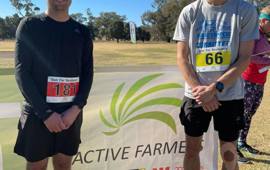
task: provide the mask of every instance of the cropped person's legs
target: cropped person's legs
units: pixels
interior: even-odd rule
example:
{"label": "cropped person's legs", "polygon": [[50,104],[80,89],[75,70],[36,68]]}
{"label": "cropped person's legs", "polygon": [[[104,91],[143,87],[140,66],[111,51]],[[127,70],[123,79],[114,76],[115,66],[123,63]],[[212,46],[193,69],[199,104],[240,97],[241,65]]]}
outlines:
{"label": "cropped person's legs", "polygon": [[240,153],[240,149],[247,151],[254,154],[258,154],[259,152],[258,150],[254,148],[247,144],[247,138],[248,134],[251,124],[252,118],[256,112],[261,102],[263,95],[264,86],[263,85],[259,85],[245,81],[245,89],[244,108],[244,117],[245,123],[243,128],[241,129],[238,141],[238,148]]}
{"label": "cropped person's legs", "polygon": [[220,141],[220,150],[223,161],[223,170],[238,170],[239,168],[237,162],[238,158],[237,151],[237,140],[239,136],[239,131],[243,126],[243,112],[244,104],[242,99],[239,100],[223,101],[220,110],[219,109],[215,115],[214,113],[214,122],[215,128],[218,132]]}
{"label": "cropped person's legs", "polygon": [[202,149],[202,144],[201,146],[202,140],[202,136],[198,137],[193,137],[186,135],[186,152],[184,158],[184,169],[187,170],[200,170],[200,163],[199,154]]}
{"label": "cropped person's legs", "polygon": [[54,155],[52,161],[53,159],[53,164],[54,170],[71,170],[72,158],[72,156],[70,156],[59,153],[59,154]]}
{"label": "cropped person's legs", "polygon": [[206,132],[210,123],[211,118],[211,114],[204,111],[201,106],[197,104],[197,102],[193,99],[192,99],[185,97],[182,103],[180,118],[182,125],[184,125],[185,132],[186,136],[186,150],[184,158],[184,169],[187,170],[199,170],[200,168],[200,163],[199,154],[202,149],[202,137],[204,132]]}
{"label": "cropped person's legs", "polygon": [[47,168],[48,162],[48,158],[44,159],[40,161],[32,162],[27,162],[26,169],[27,170],[46,170]]}
{"label": "cropped person's legs", "polygon": [[223,162],[222,166],[222,170],[237,170],[239,169],[237,161],[236,141],[232,142],[227,142],[220,140],[220,151]]}

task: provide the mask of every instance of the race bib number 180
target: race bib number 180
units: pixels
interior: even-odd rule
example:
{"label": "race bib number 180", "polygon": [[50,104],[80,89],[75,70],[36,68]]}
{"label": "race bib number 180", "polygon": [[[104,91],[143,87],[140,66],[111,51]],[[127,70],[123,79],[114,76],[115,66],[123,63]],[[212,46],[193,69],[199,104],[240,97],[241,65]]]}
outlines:
{"label": "race bib number 180", "polygon": [[72,102],[78,91],[79,87],[79,77],[56,77],[50,76],[48,77],[47,88],[47,94],[46,101],[49,103],[59,103]]}
{"label": "race bib number 180", "polygon": [[201,53],[196,55],[196,66],[197,72],[206,72],[221,71],[225,71],[229,66],[231,62],[231,52],[229,51],[211,51],[213,52],[209,52]]}

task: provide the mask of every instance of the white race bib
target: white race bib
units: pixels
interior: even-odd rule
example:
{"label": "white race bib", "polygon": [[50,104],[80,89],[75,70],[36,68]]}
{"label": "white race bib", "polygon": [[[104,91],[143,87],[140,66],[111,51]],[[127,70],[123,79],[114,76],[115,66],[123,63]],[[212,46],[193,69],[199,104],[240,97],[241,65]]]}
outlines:
{"label": "white race bib", "polygon": [[47,103],[59,103],[72,102],[77,93],[79,89],[79,77],[58,77],[50,76],[48,77],[47,88],[47,95],[46,99]]}

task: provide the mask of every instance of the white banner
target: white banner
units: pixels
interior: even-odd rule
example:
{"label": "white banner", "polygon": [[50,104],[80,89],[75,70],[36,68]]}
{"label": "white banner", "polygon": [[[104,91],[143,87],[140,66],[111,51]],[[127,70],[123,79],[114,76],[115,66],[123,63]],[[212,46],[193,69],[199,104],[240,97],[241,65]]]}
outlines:
{"label": "white banner", "polygon": [[[84,110],[84,120],[82,130],[82,143],[77,154],[74,158],[72,162],[74,170],[175,170],[183,170],[183,158],[185,151],[185,134],[179,120],[179,116],[181,100],[184,94],[183,81],[178,71],[171,71],[165,70],[160,72],[112,72],[96,73],[94,82],[89,99],[88,104]],[[203,144],[204,148],[200,156],[202,170],[217,170],[217,137],[213,130],[213,126],[210,126],[208,133],[204,137]],[[5,161],[5,155],[9,155],[7,159],[17,161],[18,155],[3,152],[3,160]],[[10,166],[5,164],[6,170]],[[20,158],[19,162],[24,160]]]}
{"label": "white banner", "polygon": [[[182,86],[184,83],[178,71],[170,71],[166,72],[126,72],[97,74],[92,93],[89,99],[90,103],[86,108],[88,111],[84,118],[84,125],[82,139],[82,144],[78,153],[74,158],[73,163],[74,169],[123,170],[162,170],[179,170],[183,169],[183,158],[186,144],[184,131],[179,119],[180,105],[184,90]],[[217,137],[211,125],[209,131],[205,136],[203,144],[205,149],[201,152],[201,161],[202,165],[201,169],[213,170],[217,170]]]}
{"label": "white banner", "polygon": [[134,22],[129,22],[130,30],[130,36],[131,42],[135,44],[136,42],[136,27]]}

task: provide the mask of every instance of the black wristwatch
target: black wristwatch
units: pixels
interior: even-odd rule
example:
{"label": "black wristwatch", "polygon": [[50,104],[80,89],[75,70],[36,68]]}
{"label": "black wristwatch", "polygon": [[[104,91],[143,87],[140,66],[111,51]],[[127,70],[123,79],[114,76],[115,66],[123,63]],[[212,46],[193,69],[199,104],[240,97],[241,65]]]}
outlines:
{"label": "black wristwatch", "polygon": [[221,82],[216,82],[215,87],[218,91],[219,92],[221,93],[222,92],[224,88],[224,84]]}

